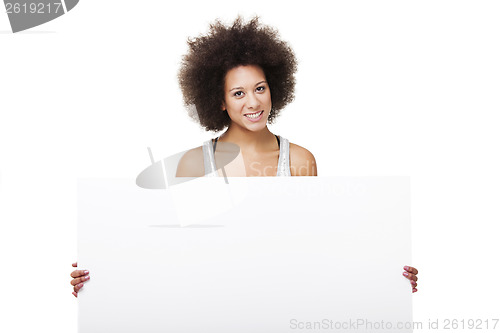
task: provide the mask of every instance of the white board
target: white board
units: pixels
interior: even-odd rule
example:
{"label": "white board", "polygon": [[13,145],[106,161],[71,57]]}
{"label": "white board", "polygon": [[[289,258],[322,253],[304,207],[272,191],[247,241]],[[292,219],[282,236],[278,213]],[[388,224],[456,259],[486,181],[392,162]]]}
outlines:
{"label": "white board", "polygon": [[[410,264],[410,197],[409,178],[405,177],[265,177],[257,178],[221,178],[200,178],[162,190],[140,189],[132,179],[83,179],[79,181],[78,198],[78,260],[80,269],[89,269],[91,277],[79,294],[79,333],[118,332],[214,332],[269,333],[324,330],[339,329],[345,332],[372,329],[378,332],[411,322],[411,288],[408,280],[402,276],[403,266]],[[398,332],[412,332],[399,327]]]}

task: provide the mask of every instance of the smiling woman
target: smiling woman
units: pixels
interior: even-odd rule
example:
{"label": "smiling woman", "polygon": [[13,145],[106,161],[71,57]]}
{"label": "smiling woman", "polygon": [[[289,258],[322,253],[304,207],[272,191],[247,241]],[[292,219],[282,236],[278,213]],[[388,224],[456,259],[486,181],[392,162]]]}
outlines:
{"label": "smiling woman", "polygon": [[[317,169],[314,155],[303,147],[289,142],[286,138],[272,133],[267,125],[275,120],[281,110],[294,99],[295,73],[297,68],[295,56],[290,46],[279,38],[277,31],[270,27],[261,25],[256,17],[245,25],[240,17],[229,27],[218,21],[211,25],[208,33],[188,41],[190,51],[184,56],[179,75],[179,81],[186,105],[191,108],[194,104],[197,112],[191,115],[208,131],[216,132],[227,129],[222,135],[186,152],[177,164],[176,177],[231,176],[245,177],[254,176],[317,176]],[[71,274],[75,297],[89,277],[89,272],[84,270],[76,270]],[[403,275],[410,281],[413,292],[417,291],[417,269],[405,265]]]}
{"label": "smiling woman", "polygon": [[[219,131],[228,128],[223,134],[199,147],[188,151],[180,161],[177,170],[177,176],[217,176],[223,173],[227,176],[317,176],[315,157],[306,149],[290,142],[285,138],[271,133],[267,126],[275,120],[281,110],[294,99],[295,73],[297,68],[295,56],[290,46],[279,38],[277,31],[270,27],[261,25],[256,17],[245,25],[240,17],[230,26],[226,26],[218,21],[211,25],[209,33],[189,41],[189,52],[184,57],[179,76],[179,80],[186,105],[195,105],[197,112],[194,118],[208,131]],[[232,147],[226,143],[232,143],[234,157],[228,164],[221,162],[227,147]]]}

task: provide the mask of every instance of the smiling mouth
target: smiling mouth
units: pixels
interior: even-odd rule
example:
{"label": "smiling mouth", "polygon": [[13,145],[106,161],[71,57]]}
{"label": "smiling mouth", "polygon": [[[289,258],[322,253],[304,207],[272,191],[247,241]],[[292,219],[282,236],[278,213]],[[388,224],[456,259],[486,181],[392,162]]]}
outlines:
{"label": "smiling mouth", "polygon": [[255,119],[261,116],[264,111],[263,110],[258,112],[252,113],[244,114],[244,116],[251,119]]}

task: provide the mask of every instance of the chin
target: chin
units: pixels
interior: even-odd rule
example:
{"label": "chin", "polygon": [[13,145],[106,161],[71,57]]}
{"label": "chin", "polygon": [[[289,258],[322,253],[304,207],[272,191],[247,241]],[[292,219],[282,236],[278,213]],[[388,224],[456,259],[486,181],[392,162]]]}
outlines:
{"label": "chin", "polygon": [[243,121],[244,128],[248,130],[253,132],[257,132],[263,130],[267,127],[267,121],[269,114],[268,112],[264,112],[264,113],[261,117],[261,119],[256,122],[252,122],[249,120],[244,118]]}
{"label": "chin", "polygon": [[247,125],[245,127],[248,131],[257,132],[264,130],[267,126],[267,122],[262,122],[262,123]]}

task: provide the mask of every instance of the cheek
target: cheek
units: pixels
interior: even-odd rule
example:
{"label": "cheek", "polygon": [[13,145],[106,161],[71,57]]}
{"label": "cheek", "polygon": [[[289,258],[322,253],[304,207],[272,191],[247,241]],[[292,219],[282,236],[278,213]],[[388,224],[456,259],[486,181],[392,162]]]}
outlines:
{"label": "cheek", "polygon": [[236,109],[237,110],[241,108],[244,103],[243,99],[235,99],[231,101],[230,102],[229,104],[232,109]]}
{"label": "cheek", "polygon": [[271,104],[272,104],[271,94],[268,92],[265,97],[265,99],[266,103],[270,105]]}
{"label": "cheek", "polygon": [[234,114],[238,113],[240,108],[238,104],[233,101],[226,104],[228,113],[233,114]]}

